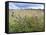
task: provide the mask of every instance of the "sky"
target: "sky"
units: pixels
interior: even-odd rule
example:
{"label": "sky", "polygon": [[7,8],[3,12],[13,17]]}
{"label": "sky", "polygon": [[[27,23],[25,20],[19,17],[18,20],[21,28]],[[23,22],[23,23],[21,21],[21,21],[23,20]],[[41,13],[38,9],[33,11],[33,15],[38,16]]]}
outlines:
{"label": "sky", "polygon": [[9,9],[44,9],[44,5],[42,4],[35,4],[23,3],[14,3],[10,2],[9,5]]}

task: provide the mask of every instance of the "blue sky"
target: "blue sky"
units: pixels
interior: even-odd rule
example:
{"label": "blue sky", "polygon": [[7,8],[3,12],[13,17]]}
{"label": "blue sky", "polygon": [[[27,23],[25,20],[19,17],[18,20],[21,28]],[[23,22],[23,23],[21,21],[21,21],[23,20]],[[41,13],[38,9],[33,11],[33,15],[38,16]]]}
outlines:
{"label": "blue sky", "polygon": [[44,9],[44,5],[42,4],[35,4],[23,3],[9,3],[9,9],[32,9],[30,8],[35,9]]}

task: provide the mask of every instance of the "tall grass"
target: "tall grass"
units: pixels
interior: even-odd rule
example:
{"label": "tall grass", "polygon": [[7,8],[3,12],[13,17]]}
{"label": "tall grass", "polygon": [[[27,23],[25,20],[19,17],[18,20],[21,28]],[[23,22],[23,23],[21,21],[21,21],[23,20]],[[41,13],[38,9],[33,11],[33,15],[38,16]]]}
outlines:
{"label": "tall grass", "polygon": [[[17,16],[15,17],[16,19],[15,18],[13,22],[15,23],[13,24],[10,23],[9,27],[9,31],[12,32],[27,32],[40,31],[44,31],[44,23],[43,18],[40,17],[39,20],[35,15],[35,19],[34,17],[25,16],[22,18],[19,14],[18,18]],[[43,22],[42,23],[42,21],[43,21]]]}
{"label": "tall grass", "polygon": [[[9,32],[41,32],[45,30],[44,23],[44,15],[39,16],[37,15],[38,16],[34,15],[30,16],[26,15],[25,16],[17,15],[13,15],[13,12],[12,14],[9,18]],[[14,17],[13,18],[13,16],[14,16]]]}

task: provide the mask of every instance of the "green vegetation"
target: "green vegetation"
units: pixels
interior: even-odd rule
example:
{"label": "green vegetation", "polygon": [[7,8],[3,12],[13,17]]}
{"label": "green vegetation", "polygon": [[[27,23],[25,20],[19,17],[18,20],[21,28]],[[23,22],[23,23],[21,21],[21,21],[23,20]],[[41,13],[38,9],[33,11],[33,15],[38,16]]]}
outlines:
{"label": "green vegetation", "polygon": [[[29,10],[22,10],[18,11],[18,10],[15,12],[10,12],[9,10],[9,32],[43,32],[45,30],[44,23],[44,12],[40,10],[31,10],[33,11]],[[38,11],[39,11],[39,12],[38,13]]]}

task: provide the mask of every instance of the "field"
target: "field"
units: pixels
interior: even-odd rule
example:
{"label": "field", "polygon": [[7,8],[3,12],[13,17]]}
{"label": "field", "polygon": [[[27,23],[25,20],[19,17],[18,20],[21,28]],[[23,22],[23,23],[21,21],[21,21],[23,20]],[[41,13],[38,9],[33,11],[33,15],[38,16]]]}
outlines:
{"label": "field", "polygon": [[29,9],[25,10],[27,9],[23,10],[17,10],[9,9],[9,32],[43,32],[45,29],[44,25],[45,27],[44,18],[44,10],[40,9]]}

